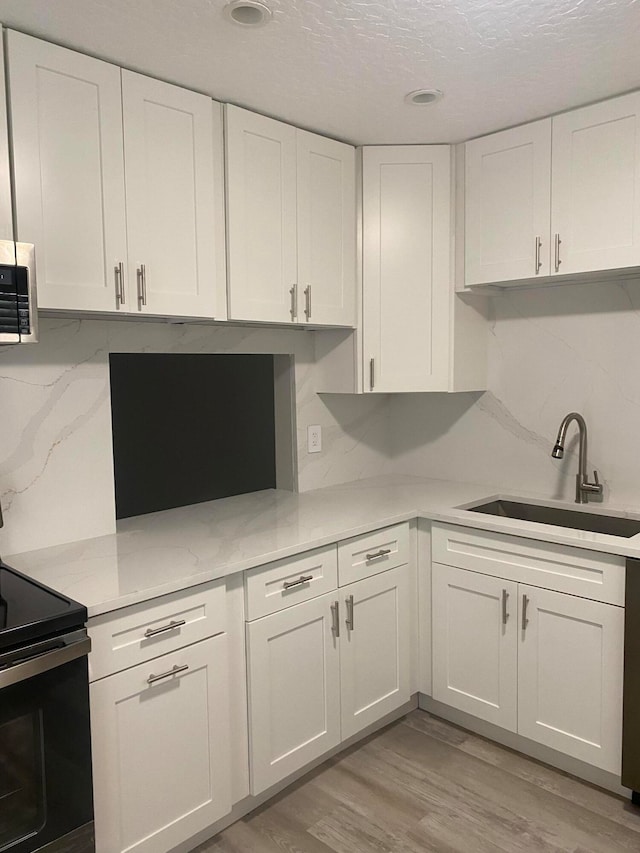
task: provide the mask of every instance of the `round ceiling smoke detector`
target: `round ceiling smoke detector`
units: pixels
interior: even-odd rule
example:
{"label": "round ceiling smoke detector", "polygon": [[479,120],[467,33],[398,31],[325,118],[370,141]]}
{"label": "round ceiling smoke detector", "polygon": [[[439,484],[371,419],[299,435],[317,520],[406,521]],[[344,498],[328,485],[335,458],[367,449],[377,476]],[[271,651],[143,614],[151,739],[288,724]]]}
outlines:
{"label": "round ceiling smoke detector", "polygon": [[404,99],[407,104],[422,106],[431,104],[443,98],[444,94],[440,89],[421,89],[410,92],[406,95]]}
{"label": "round ceiling smoke detector", "polygon": [[258,27],[263,26],[271,20],[272,14],[271,10],[263,3],[256,0],[233,0],[224,7],[224,14],[233,23],[246,27]]}

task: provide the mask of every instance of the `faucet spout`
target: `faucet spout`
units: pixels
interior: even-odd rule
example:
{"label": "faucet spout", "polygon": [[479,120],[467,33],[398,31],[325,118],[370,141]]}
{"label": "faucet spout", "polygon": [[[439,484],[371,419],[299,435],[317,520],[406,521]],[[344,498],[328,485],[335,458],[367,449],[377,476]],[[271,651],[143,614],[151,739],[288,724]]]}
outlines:
{"label": "faucet spout", "polygon": [[570,424],[575,421],[578,427],[580,440],[579,451],[579,462],[578,473],[576,477],[576,493],[575,502],[580,503],[587,503],[590,494],[602,494],[603,488],[599,481],[597,471],[594,471],[594,483],[589,482],[587,471],[587,425],[582,415],[576,412],[571,412],[564,417],[560,425],[555,444],[551,454],[553,458],[563,459],[567,431]]}

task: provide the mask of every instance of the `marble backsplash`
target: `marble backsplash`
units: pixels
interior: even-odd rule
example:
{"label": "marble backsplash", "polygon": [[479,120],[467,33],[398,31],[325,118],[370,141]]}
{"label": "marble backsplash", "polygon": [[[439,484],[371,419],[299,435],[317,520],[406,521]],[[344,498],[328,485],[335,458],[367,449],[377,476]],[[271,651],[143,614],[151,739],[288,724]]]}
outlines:
{"label": "marble backsplash", "polygon": [[[113,480],[108,361],[108,352],[232,352],[288,354],[294,355],[299,489],[303,491],[389,471],[388,401],[386,397],[317,396],[314,356],[314,334],[305,330],[84,319],[43,319],[39,345],[0,348],[0,398],[3,407],[0,422],[0,496],[6,524],[0,534],[0,553],[12,553],[110,533],[115,529],[115,504]],[[323,453],[308,455],[306,447],[306,426],[319,423],[323,429]]]}
{"label": "marble backsplash", "polygon": [[585,416],[589,430],[588,462],[591,471],[596,467],[605,486],[604,501],[640,510],[640,279],[503,292],[490,300],[489,389],[485,394],[402,395],[390,399],[390,448],[396,472],[487,484],[517,494],[519,489],[538,492],[543,496],[573,500],[577,465],[576,425],[570,427],[569,451],[561,462],[551,458],[551,451],[562,416],[575,409]]}
{"label": "marble backsplash", "polygon": [[[314,332],[290,329],[68,319],[43,319],[40,345],[0,348],[0,493],[6,524],[0,535],[0,553],[12,553],[113,532],[115,524],[108,369],[108,352],[263,352],[295,356],[298,480],[299,491],[392,472],[478,483],[515,493],[522,488],[549,497],[573,499],[577,443],[573,432],[564,461],[552,460],[550,453],[560,420],[569,410],[581,411],[589,426],[589,467],[597,468],[605,487],[605,501],[640,510],[640,279],[506,292],[490,300],[489,389],[486,393],[393,395],[317,395],[321,378],[314,362]],[[323,427],[323,452],[309,456],[306,449],[306,427],[315,422]]]}

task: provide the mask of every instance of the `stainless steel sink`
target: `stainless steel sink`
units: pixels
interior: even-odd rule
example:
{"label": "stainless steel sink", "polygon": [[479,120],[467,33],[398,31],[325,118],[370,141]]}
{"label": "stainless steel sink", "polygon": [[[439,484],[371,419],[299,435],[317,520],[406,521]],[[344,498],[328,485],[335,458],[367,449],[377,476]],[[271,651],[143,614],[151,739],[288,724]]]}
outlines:
{"label": "stainless steel sink", "polygon": [[628,538],[640,533],[640,520],[624,517],[577,511],[555,507],[531,504],[509,500],[498,499],[476,506],[464,508],[472,512],[545,524]]}

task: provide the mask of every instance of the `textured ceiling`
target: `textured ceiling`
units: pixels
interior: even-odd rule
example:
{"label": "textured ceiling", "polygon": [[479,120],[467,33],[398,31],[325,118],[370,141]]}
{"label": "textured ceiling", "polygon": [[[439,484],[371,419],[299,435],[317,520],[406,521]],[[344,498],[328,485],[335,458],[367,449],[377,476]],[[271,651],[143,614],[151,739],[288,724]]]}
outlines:
{"label": "textured ceiling", "polygon": [[[251,30],[229,23],[221,12],[226,0],[0,0],[0,21],[11,26],[276,117],[307,128],[358,143],[439,142],[458,141],[632,89],[640,87],[640,0],[279,0],[265,0],[275,14],[269,26]],[[446,92],[443,101],[421,108],[403,104],[407,91],[434,86]]]}

